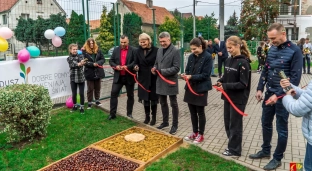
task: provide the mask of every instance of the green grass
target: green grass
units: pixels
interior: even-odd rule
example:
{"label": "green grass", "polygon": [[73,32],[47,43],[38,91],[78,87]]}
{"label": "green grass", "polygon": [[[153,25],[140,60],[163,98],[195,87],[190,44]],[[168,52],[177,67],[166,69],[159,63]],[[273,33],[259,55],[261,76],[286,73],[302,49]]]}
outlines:
{"label": "green grass", "polygon": [[5,139],[5,134],[0,134],[0,170],[11,171],[31,171],[36,170],[77,151],[88,146],[89,145],[135,125],[132,121],[122,117],[117,117],[117,119],[111,121],[107,121],[107,115],[103,111],[98,109],[87,110],[83,116],[79,112],[71,113],[70,114],[69,109],[62,108],[53,112],[51,123],[48,128],[48,133],[47,137],[41,140],[38,140],[32,143],[14,145],[14,146],[6,144]]}
{"label": "green grass", "polygon": [[165,170],[170,171],[226,171],[249,171],[246,167],[239,165],[232,161],[229,161],[217,156],[206,152],[199,147],[192,145],[187,148],[181,148],[177,151],[158,161],[149,166],[145,171],[161,171]]}

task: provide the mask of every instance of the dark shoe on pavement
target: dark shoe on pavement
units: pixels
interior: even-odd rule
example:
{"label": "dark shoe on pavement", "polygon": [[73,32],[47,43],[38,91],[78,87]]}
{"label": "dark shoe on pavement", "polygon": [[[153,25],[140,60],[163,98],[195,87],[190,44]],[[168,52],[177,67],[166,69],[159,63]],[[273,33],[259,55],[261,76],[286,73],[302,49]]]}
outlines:
{"label": "dark shoe on pavement", "polygon": [[116,116],[115,115],[111,115],[106,119],[111,120],[112,120],[116,118]]}
{"label": "dark shoe on pavement", "polygon": [[127,114],[128,117],[133,119],[133,118],[132,114]]}
{"label": "dark shoe on pavement", "polygon": [[170,131],[169,132],[170,134],[175,135],[178,129],[178,127],[176,126],[172,126]]}
{"label": "dark shoe on pavement", "polygon": [[270,158],[271,155],[269,154],[265,154],[262,150],[258,152],[255,154],[253,154],[249,155],[250,160],[251,159],[259,159],[266,158]]}
{"label": "dark shoe on pavement", "polygon": [[265,165],[263,169],[266,170],[274,170],[279,167],[281,166],[281,161],[277,161],[277,160],[273,158],[266,166]]}
{"label": "dark shoe on pavement", "polygon": [[211,77],[217,77],[217,75],[213,74],[212,73]]}
{"label": "dark shoe on pavement", "polygon": [[99,106],[103,105],[98,101],[96,101],[96,105]]}
{"label": "dark shoe on pavement", "polygon": [[156,121],[156,116],[152,116],[152,119],[150,123],[151,126],[155,125]]}
{"label": "dark shoe on pavement", "polygon": [[142,123],[147,124],[150,122],[150,117],[151,116],[147,115],[146,114],[145,118],[144,122]]}
{"label": "dark shoe on pavement", "polygon": [[240,155],[237,155],[233,154],[229,151],[225,151],[222,153],[224,156],[235,157],[240,157]]}
{"label": "dark shoe on pavement", "polygon": [[167,123],[162,123],[161,125],[156,128],[161,129],[162,129],[169,126],[169,124]]}

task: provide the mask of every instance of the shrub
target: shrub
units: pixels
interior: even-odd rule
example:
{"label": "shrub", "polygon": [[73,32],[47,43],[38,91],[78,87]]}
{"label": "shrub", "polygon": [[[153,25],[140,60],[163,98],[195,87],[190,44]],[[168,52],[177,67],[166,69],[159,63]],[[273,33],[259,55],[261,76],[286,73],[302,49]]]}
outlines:
{"label": "shrub", "polygon": [[19,142],[23,140],[32,140],[39,137],[45,136],[47,132],[47,127],[49,123],[50,119],[50,112],[52,109],[53,104],[50,98],[48,90],[42,86],[26,84],[17,84],[0,89],[0,122],[4,124],[5,128],[4,129],[8,136],[6,140],[9,142]]}

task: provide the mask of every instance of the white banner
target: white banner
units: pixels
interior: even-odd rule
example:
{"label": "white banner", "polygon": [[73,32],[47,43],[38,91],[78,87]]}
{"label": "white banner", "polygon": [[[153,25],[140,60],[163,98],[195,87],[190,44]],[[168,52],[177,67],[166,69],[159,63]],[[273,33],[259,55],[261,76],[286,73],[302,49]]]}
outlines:
{"label": "white banner", "polygon": [[31,59],[24,64],[20,64],[18,60],[10,61],[6,61],[0,62],[0,87],[4,87],[9,85],[18,84],[34,84],[41,85],[48,89],[52,99],[64,96],[71,95],[70,78],[69,66],[67,62],[67,55],[62,57],[57,57],[43,58]]}

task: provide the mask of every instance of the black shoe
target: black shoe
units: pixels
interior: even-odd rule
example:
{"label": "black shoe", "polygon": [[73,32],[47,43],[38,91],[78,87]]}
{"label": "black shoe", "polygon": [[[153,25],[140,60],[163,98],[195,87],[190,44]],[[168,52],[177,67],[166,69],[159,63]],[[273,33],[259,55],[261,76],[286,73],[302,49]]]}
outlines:
{"label": "black shoe", "polygon": [[170,134],[175,135],[178,129],[178,127],[176,126],[172,126],[170,131],[169,132]]}
{"label": "black shoe", "polygon": [[103,105],[98,101],[96,101],[96,105],[99,106]]}
{"label": "black shoe", "polygon": [[150,123],[151,126],[155,125],[156,121],[156,116],[152,116],[152,119]]}
{"label": "black shoe", "polygon": [[281,161],[277,161],[277,160],[273,158],[266,166],[265,165],[263,169],[266,170],[274,170],[279,167],[281,166]]}
{"label": "black shoe", "polygon": [[270,154],[265,154],[262,150],[260,151],[255,154],[253,154],[249,155],[249,158],[252,159],[259,159],[266,158],[270,158]]}
{"label": "black shoe", "polygon": [[304,74],[306,74],[305,70],[303,73]]}
{"label": "black shoe", "polygon": [[222,154],[226,156],[233,157],[240,157],[240,155],[236,155],[232,153],[231,152],[226,150],[226,152],[225,150]]}
{"label": "black shoe", "polygon": [[169,124],[167,123],[162,123],[161,125],[156,128],[161,129],[162,129],[169,126]]}
{"label": "black shoe", "polygon": [[132,114],[127,114],[128,117],[133,119],[133,118]]}
{"label": "black shoe", "polygon": [[78,110],[76,109],[78,109],[76,105],[75,105],[70,112],[74,112]]}
{"label": "black shoe", "polygon": [[111,115],[106,119],[111,120],[112,120],[116,118],[116,116],[115,115]]}
{"label": "black shoe", "polygon": [[147,114],[143,123],[146,124],[148,124],[150,121],[150,116],[148,115]]}
{"label": "black shoe", "polygon": [[307,73],[311,75],[311,72],[309,72]]}
{"label": "black shoe", "polygon": [[211,77],[217,77],[217,75],[213,74],[212,73]]}
{"label": "black shoe", "polygon": [[92,105],[91,103],[88,103],[88,108],[86,109],[91,109]]}
{"label": "black shoe", "polygon": [[84,109],[82,108],[80,108],[80,114],[84,114]]}

